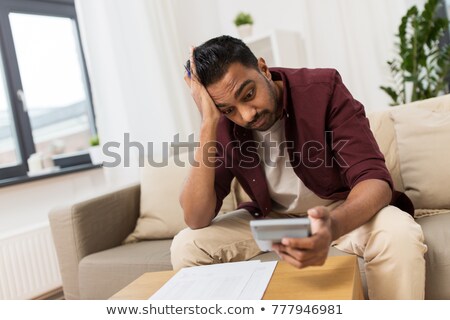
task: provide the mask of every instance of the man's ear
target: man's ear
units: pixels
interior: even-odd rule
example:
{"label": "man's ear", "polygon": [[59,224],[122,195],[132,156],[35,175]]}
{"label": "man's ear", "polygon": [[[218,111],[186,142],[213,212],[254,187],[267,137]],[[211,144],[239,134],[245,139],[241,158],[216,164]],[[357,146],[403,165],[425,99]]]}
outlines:
{"label": "man's ear", "polygon": [[270,80],[271,78],[271,74],[267,65],[265,61],[261,56],[259,59],[258,57],[258,67],[260,71],[266,78]]}

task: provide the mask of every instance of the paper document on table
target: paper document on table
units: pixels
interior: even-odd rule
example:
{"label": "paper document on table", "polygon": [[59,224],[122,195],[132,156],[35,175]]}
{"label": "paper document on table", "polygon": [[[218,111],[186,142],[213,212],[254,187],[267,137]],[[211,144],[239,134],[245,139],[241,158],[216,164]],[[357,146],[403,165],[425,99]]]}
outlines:
{"label": "paper document on table", "polygon": [[[259,261],[247,261],[243,262],[227,263],[184,268],[178,272],[161,288],[149,299],[162,300],[226,300],[249,299],[260,299],[269,281],[276,263],[266,264]],[[256,290],[253,294],[249,290]],[[261,288],[265,282],[264,288]],[[244,298],[240,298],[242,294]]]}
{"label": "paper document on table", "polygon": [[277,264],[277,261],[270,261],[268,262],[263,262],[258,265],[255,271],[239,297],[239,300],[260,300],[263,296],[269,282],[272,276],[274,270]]}

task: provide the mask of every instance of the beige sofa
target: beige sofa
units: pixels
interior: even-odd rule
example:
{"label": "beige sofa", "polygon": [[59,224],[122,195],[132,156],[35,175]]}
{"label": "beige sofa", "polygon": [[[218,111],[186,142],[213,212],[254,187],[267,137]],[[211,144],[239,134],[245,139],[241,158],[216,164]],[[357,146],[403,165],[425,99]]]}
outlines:
{"label": "beige sofa", "polygon": [[[150,199],[161,202],[174,202],[148,192],[150,184],[154,190],[161,186],[161,175],[151,173],[145,176],[145,193],[144,184],[131,186],[79,203],[67,207],[51,210],[49,218],[58,257],[63,283],[65,299],[106,299],[145,272],[152,271],[171,270],[170,251],[171,237],[153,230],[148,237],[140,229],[138,236],[129,236],[135,229],[138,221],[142,226],[142,206],[149,204],[143,201]],[[450,95],[427,100],[405,106],[396,107],[369,115],[372,130],[386,158],[386,163],[392,175],[396,189],[406,192],[414,202],[416,209],[416,221],[423,227],[427,249],[426,299],[450,299],[450,249],[447,245],[450,241]],[[235,182],[230,195],[234,206],[246,196]],[[273,253],[267,253],[255,258],[265,260],[277,259]],[[166,228],[159,218],[153,220],[157,230]],[[178,190],[171,190],[166,197],[177,198]],[[330,255],[345,255],[332,248]],[[364,270],[362,260],[359,259],[364,283]],[[170,217],[171,221],[175,219],[183,220],[178,212],[176,218]],[[183,228],[183,221],[177,224],[178,229]],[[147,238],[152,240],[136,241]],[[129,243],[123,244],[125,238]]]}

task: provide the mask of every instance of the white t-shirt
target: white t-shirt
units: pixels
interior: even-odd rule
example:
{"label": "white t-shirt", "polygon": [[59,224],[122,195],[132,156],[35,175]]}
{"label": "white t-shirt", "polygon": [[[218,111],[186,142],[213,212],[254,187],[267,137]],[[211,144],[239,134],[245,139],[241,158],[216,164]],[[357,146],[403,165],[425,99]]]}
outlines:
{"label": "white t-shirt", "polygon": [[264,168],[270,196],[272,201],[272,210],[279,213],[294,214],[299,214],[306,213],[309,208],[316,206],[326,206],[332,203],[333,200],[322,199],[305,186],[304,184],[294,171],[290,162],[287,147],[285,141],[285,132],[284,119],[279,119],[271,128],[266,131],[253,131],[254,141],[259,142],[257,151]]}

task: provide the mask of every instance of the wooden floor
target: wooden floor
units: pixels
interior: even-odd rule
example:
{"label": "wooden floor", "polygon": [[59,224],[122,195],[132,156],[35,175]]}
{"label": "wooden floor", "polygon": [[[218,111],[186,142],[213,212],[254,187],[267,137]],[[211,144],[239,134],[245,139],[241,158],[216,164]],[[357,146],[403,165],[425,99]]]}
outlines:
{"label": "wooden floor", "polygon": [[60,287],[32,299],[33,300],[65,300],[64,297],[64,295],[62,287]]}

